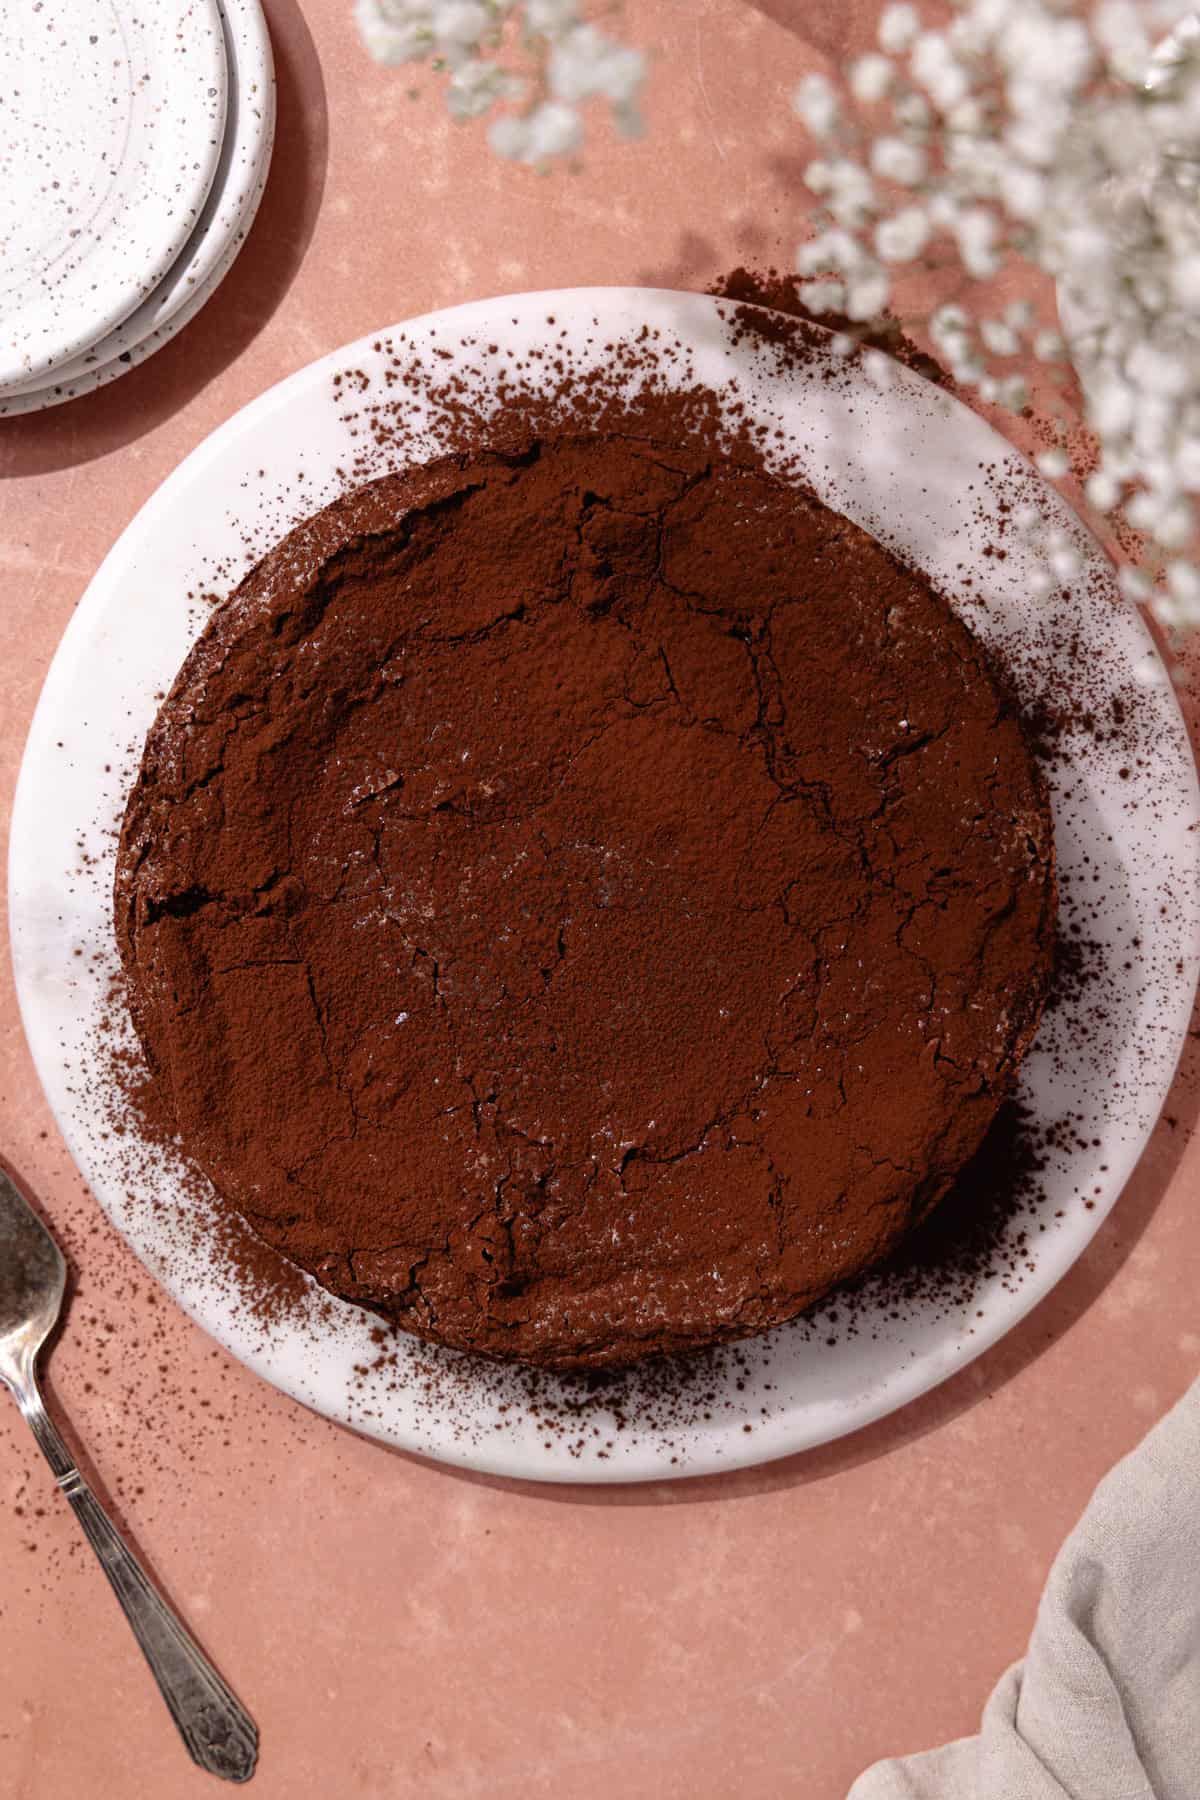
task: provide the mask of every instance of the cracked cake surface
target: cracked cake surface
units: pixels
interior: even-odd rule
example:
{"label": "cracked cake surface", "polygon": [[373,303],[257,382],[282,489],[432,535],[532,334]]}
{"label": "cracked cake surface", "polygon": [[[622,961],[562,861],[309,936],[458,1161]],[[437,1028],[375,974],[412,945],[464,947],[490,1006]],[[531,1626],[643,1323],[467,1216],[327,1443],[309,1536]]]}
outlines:
{"label": "cracked cake surface", "polygon": [[561,437],[513,454],[460,455],[362,488],[298,528],[217,608],[152,726],[121,834],[114,905],[130,1005],[158,1096],[189,1154],[258,1233],[335,1293],[448,1345],[555,1367],[598,1366],[752,1333],[785,1319],[885,1254],[935,1203],[982,1138],[1034,1033],[1049,979],[1055,898],[1050,814],[1014,708],[978,643],[939,595],[857,528],[790,484],[706,451],[622,437]]}

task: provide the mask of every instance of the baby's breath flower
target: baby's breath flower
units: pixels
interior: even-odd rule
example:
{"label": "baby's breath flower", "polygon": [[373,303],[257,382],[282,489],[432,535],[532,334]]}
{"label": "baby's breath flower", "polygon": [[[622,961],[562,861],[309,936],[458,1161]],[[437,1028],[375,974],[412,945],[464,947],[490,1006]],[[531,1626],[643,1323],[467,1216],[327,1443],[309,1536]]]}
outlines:
{"label": "baby's breath flower", "polygon": [[1144,393],[1176,399],[1187,391],[1190,379],[1189,370],[1180,356],[1162,351],[1149,342],[1141,342],[1132,347],[1126,362],[1126,372],[1133,385]]}
{"label": "baby's breath flower", "polygon": [[965,100],[969,90],[969,81],[965,71],[955,58],[944,35],[936,31],[925,31],[917,39],[912,50],[911,67],[913,77],[943,113]]}
{"label": "baby's breath flower", "polygon": [[1092,386],[1090,398],[1091,417],[1102,438],[1119,440],[1132,424],[1135,410],[1135,399],[1133,391],[1123,377],[1115,372],[1108,372]]}
{"label": "baby's breath flower", "polygon": [[831,270],[848,273],[857,270],[864,260],[865,252],[860,242],[844,230],[830,229],[800,247],[796,255],[796,269],[802,275],[815,275]]}
{"label": "baby's breath flower", "polygon": [[447,86],[447,105],[452,117],[459,123],[477,117],[489,110],[497,100],[519,97],[521,84],[492,62],[473,59],[455,69]]}
{"label": "baby's breath flower", "polygon": [[975,95],[968,95],[947,110],[945,120],[947,130],[954,133],[974,136],[982,134],[985,125],[986,111],[983,102]]}
{"label": "baby's breath flower", "polygon": [[845,311],[848,318],[858,322],[866,322],[878,317],[886,307],[890,292],[890,282],[886,273],[880,266],[859,268],[848,278]]}
{"label": "baby's breath flower", "polygon": [[1175,471],[1181,490],[1190,493],[1200,493],[1200,437],[1183,435],[1176,443],[1174,461]]}
{"label": "baby's breath flower", "polygon": [[1109,68],[1118,79],[1132,83],[1143,80],[1150,51],[1150,45],[1146,32],[1141,9],[1131,0],[1103,0],[1093,8],[1091,20],[1093,33],[1098,47],[1107,60]]}
{"label": "baby's breath flower", "polygon": [[897,128],[913,138],[922,138],[933,125],[933,113],[925,96],[913,89],[896,96],[892,104],[892,112]]}
{"label": "baby's breath flower", "polygon": [[1037,332],[1033,341],[1034,354],[1040,361],[1052,362],[1061,358],[1065,351],[1065,344],[1060,332],[1047,328]]}
{"label": "baby's breath flower", "polygon": [[1070,465],[1066,452],[1059,448],[1050,448],[1037,454],[1034,461],[1042,474],[1051,479],[1057,479],[1068,475]]}
{"label": "baby's breath flower", "polygon": [[1180,622],[1187,628],[1193,628],[1200,623],[1200,573],[1193,564],[1176,558],[1168,564],[1166,571],[1168,590],[1183,615]]}
{"label": "baby's breath flower", "polygon": [[986,278],[995,273],[999,265],[999,256],[996,249],[997,221],[991,211],[977,207],[963,212],[956,221],[955,232],[963,264],[969,273],[978,278]]}
{"label": "baby's breath flower", "polygon": [[1074,545],[1064,544],[1048,550],[1047,559],[1051,572],[1060,583],[1068,584],[1078,576],[1083,566],[1081,557]]}
{"label": "baby's breath flower", "polygon": [[1040,170],[1020,164],[1007,163],[998,170],[997,188],[998,196],[1014,219],[1020,221],[1035,221],[1042,211],[1046,200],[1046,179]]}
{"label": "baby's breath flower", "polygon": [[938,347],[949,350],[956,344],[969,336],[973,328],[971,318],[958,303],[948,303],[937,308],[930,317],[929,324],[930,335]]}
{"label": "baby's breath flower", "polygon": [[578,0],[525,0],[525,27],[531,33],[553,39],[578,22]]}
{"label": "baby's breath flower", "polygon": [[[1026,93],[1070,95],[1078,91],[1092,71],[1095,55],[1091,36],[1081,19],[1056,15],[1044,6],[1021,3],[1013,6],[1007,26],[996,34],[995,47],[1004,66],[1012,73],[1011,82],[1025,84]],[[1010,93],[1016,93],[1016,87],[1010,84]]]}
{"label": "baby's breath flower", "polygon": [[551,92],[559,99],[574,104],[596,96],[608,99],[615,106],[635,102],[645,75],[645,58],[640,51],[619,45],[607,39],[592,25],[577,25],[563,34],[552,50],[547,67],[547,74]]}
{"label": "baby's breath flower", "polygon": [[1135,529],[1151,535],[1160,546],[1170,550],[1181,550],[1186,546],[1195,529],[1192,510],[1189,504],[1182,500],[1165,501],[1156,494],[1141,490],[1130,498],[1125,507],[1126,516]]}
{"label": "baby's breath flower", "polygon": [[480,0],[443,0],[434,10],[434,31],[440,48],[447,50],[457,47],[465,49],[477,44],[491,24],[491,16]]}
{"label": "baby's breath flower", "polygon": [[875,140],[871,150],[871,168],[877,176],[904,186],[914,187],[921,183],[927,173],[927,159],[925,151],[917,144],[899,136],[885,135]]}
{"label": "baby's breath flower", "polygon": [[1107,513],[1117,506],[1121,497],[1121,482],[1111,473],[1103,468],[1094,472],[1089,476],[1085,485],[1085,490],[1089,503],[1101,512]]}
{"label": "baby's breath flower", "polygon": [[[592,98],[607,101],[616,130],[631,137],[641,130],[638,101],[646,70],[643,52],[620,44],[580,17],[580,0],[356,0],[356,18],[366,47],[377,60],[390,63],[432,60],[437,71],[447,73],[446,100],[451,116],[460,122],[482,116],[502,102],[527,101],[526,112],[492,118],[488,134],[493,151],[506,159],[539,165],[577,153],[583,139],[582,105]],[[529,104],[539,89],[528,74],[520,74],[499,61],[501,40],[498,28],[509,14],[519,18],[521,40],[542,70],[541,101]]]}
{"label": "baby's breath flower", "polygon": [[846,231],[852,232],[860,230],[877,208],[877,198],[871,178],[866,169],[849,157],[838,157],[830,161],[830,185],[827,202],[828,209],[838,225]]}
{"label": "baby's breath flower", "polygon": [[807,280],[800,284],[801,297],[806,305],[816,313],[844,312],[846,304],[846,287],[844,282],[833,278]]}
{"label": "baby's breath flower", "polygon": [[931,234],[931,225],[927,214],[919,206],[908,206],[890,217],[880,221],[875,230],[875,247],[879,256],[886,262],[910,262],[916,259],[925,247]]}
{"label": "baby's breath flower", "polygon": [[382,64],[396,64],[423,59],[432,53],[435,42],[427,6],[392,6],[385,0],[356,0],[355,13],[359,31],[371,56]]}
{"label": "baby's breath flower", "polygon": [[578,111],[565,103],[551,100],[542,102],[525,116],[502,116],[493,121],[488,136],[494,152],[503,157],[535,166],[577,150],[582,141],[583,129]]}
{"label": "baby's breath flower", "polygon": [[1130,565],[1123,565],[1118,572],[1118,584],[1124,597],[1135,602],[1146,602],[1152,594],[1152,585],[1143,571]]}
{"label": "baby's breath flower", "polygon": [[965,347],[949,354],[949,370],[953,379],[960,387],[967,388],[977,387],[986,377],[986,366],[982,358],[974,348]]}
{"label": "baby's breath flower", "polygon": [[823,138],[832,136],[838,121],[838,102],[832,85],[823,75],[814,72],[805,76],[795,91],[792,100],[793,109],[814,137]]}
{"label": "baby's breath flower", "polygon": [[899,54],[909,49],[919,30],[920,20],[914,5],[897,3],[886,5],[880,17],[878,29],[878,40],[883,50],[891,54]]}
{"label": "baby's breath flower", "polygon": [[1017,373],[1000,378],[997,384],[996,400],[999,405],[1012,412],[1019,413],[1029,404],[1029,395],[1027,385],[1023,377]]}
{"label": "baby's breath flower", "polygon": [[895,73],[894,65],[888,57],[875,53],[869,53],[858,58],[850,67],[848,77],[850,89],[856,100],[865,105],[875,104],[886,95],[892,83]]}
{"label": "baby's breath flower", "polygon": [[1006,357],[1016,355],[1020,347],[1019,337],[1011,325],[1005,320],[990,318],[985,318],[980,321],[980,335],[985,347],[997,356]]}
{"label": "baby's breath flower", "polygon": [[1200,248],[1186,251],[1173,265],[1171,271],[1172,298],[1178,305],[1191,309],[1200,309]]}
{"label": "baby's breath flower", "polygon": [[926,207],[932,222],[939,230],[954,233],[962,208],[958,200],[945,190],[934,187],[927,188],[923,196]]}

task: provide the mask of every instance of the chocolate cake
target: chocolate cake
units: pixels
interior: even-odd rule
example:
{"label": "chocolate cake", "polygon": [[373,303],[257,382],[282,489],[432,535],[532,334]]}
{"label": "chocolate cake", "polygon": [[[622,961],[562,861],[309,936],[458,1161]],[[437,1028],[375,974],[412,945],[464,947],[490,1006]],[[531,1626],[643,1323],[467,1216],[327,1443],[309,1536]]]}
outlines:
{"label": "chocolate cake", "polygon": [[217,611],[188,658],[151,731],[121,834],[114,905],[130,1004],[161,1104],[226,1203],[329,1290],[447,1345],[556,1368],[615,1364],[749,1334],[788,1318],[889,1251],[934,1204],[985,1134],[1036,1028],[1050,973],[1055,901],[1051,824],[1036,770],[1004,684],[950,605],[861,531],[788,483],[697,448],[599,436],[547,438],[520,454],[465,454],[370,486],[319,513],[269,554]]}

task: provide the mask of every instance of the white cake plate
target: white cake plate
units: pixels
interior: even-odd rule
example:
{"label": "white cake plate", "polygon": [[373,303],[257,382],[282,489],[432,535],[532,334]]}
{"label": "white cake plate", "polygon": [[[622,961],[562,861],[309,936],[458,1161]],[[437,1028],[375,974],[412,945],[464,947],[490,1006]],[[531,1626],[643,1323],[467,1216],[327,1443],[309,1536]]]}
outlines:
{"label": "white cake plate", "polygon": [[[1179,708],[1138,615],[1119,600],[1107,561],[1057,495],[978,416],[885,358],[852,359],[840,381],[825,338],[794,366],[728,330],[729,307],[711,298],[656,290],[586,289],[487,300],[412,322],[336,352],[264,394],[203,443],[151,498],[114,547],[76,609],[45,683],[22,766],[12,828],[11,899],[16,976],[24,1022],[45,1089],[74,1156],[110,1217],[170,1292],[213,1335],[268,1380],[318,1411],[396,1445],[480,1470],[550,1481],[628,1481],[729,1469],[819,1444],[881,1417],[953,1374],[1013,1327],[1079,1258],[1133,1170],[1169,1087],[1187,1026],[1200,952],[1200,791]],[[109,899],[117,825],[155,709],[209,613],[196,596],[227,593],[271,541],[357,480],[436,455],[443,440],[421,380],[398,376],[390,345],[435,382],[460,373],[482,414],[496,408],[496,357],[529,363],[528,352],[569,345],[577,374],[612,362],[606,346],[633,341],[649,330],[664,353],[659,366],[726,394],[735,378],[751,417],[775,428],[819,495],[921,568],[1012,663],[1025,701],[1051,700],[1081,671],[1094,728],[1065,734],[1050,782],[1066,898],[1091,939],[1089,987],[1050,1014],[1021,1075],[1021,1096],[1044,1127],[1060,1127],[1033,1211],[1013,1222],[1007,1248],[973,1288],[906,1301],[866,1295],[834,1325],[784,1327],[669,1377],[627,1377],[605,1387],[531,1376],[400,1339],[382,1365],[372,1316],[308,1287],[305,1301],[268,1326],[220,1256],[204,1202],[188,1197],[170,1165],[150,1152],[140,1171],[106,1133],[112,1096],[97,1078],[97,1028],[115,955]],[[1082,576],[1046,601],[1029,598],[1034,555],[1011,526],[1013,485],[1081,548]]]}

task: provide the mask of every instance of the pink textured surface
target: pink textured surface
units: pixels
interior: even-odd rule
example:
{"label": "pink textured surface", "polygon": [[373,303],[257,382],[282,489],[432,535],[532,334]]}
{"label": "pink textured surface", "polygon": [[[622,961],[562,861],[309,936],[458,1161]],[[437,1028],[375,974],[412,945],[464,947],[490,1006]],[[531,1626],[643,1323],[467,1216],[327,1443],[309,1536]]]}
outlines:
{"label": "pink textured surface", "polygon": [[[1023,1646],[1049,1561],[1099,1476],[1182,1391],[1199,1363],[1196,1077],[1185,1068],[1134,1183],[1069,1280],[1005,1343],[923,1402],[846,1442],[762,1470],[701,1482],[617,1491],[541,1490],[445,1473],[354,1438],[259,1385],[161,1298],[81,1186],[47,1112],[25,1049],[6,960],[0,968],[0,1150],[30,1181],[74,1260],[77,1289],[47,1382],[128,1527],[262,1727],[261,1800],[399,1796],[654,1800],[836,1800],[870,1760],[971,1730],[990,1683]],[[701,284],[741,259],[788,258],[804,209],[787,95],[799,74],[863,38],[875,8],[788,0],[629,0],[629,30],[660,51],[650,89],[651,144],[614,147],[600,129],[583,175],[542,178],[489,163],[476,132],[450,127],[434,95],[409,100],[410,72],[376,70],[359,50],[346,0],[270,0],[281,76],[277,163],[254,237],[223,289],[187,333],[124,381],[56,412],[0,426],[0,783],[6,806],[41,677],[77,598],[116,534],[180,458],[245,401],[310,358],[387,321],[489,292],[589,282]],[[107,1589],[12,1411],[0,1411],[0,1785],[10,1800],[184,1800],[217,1790],[187,1763]]]}

